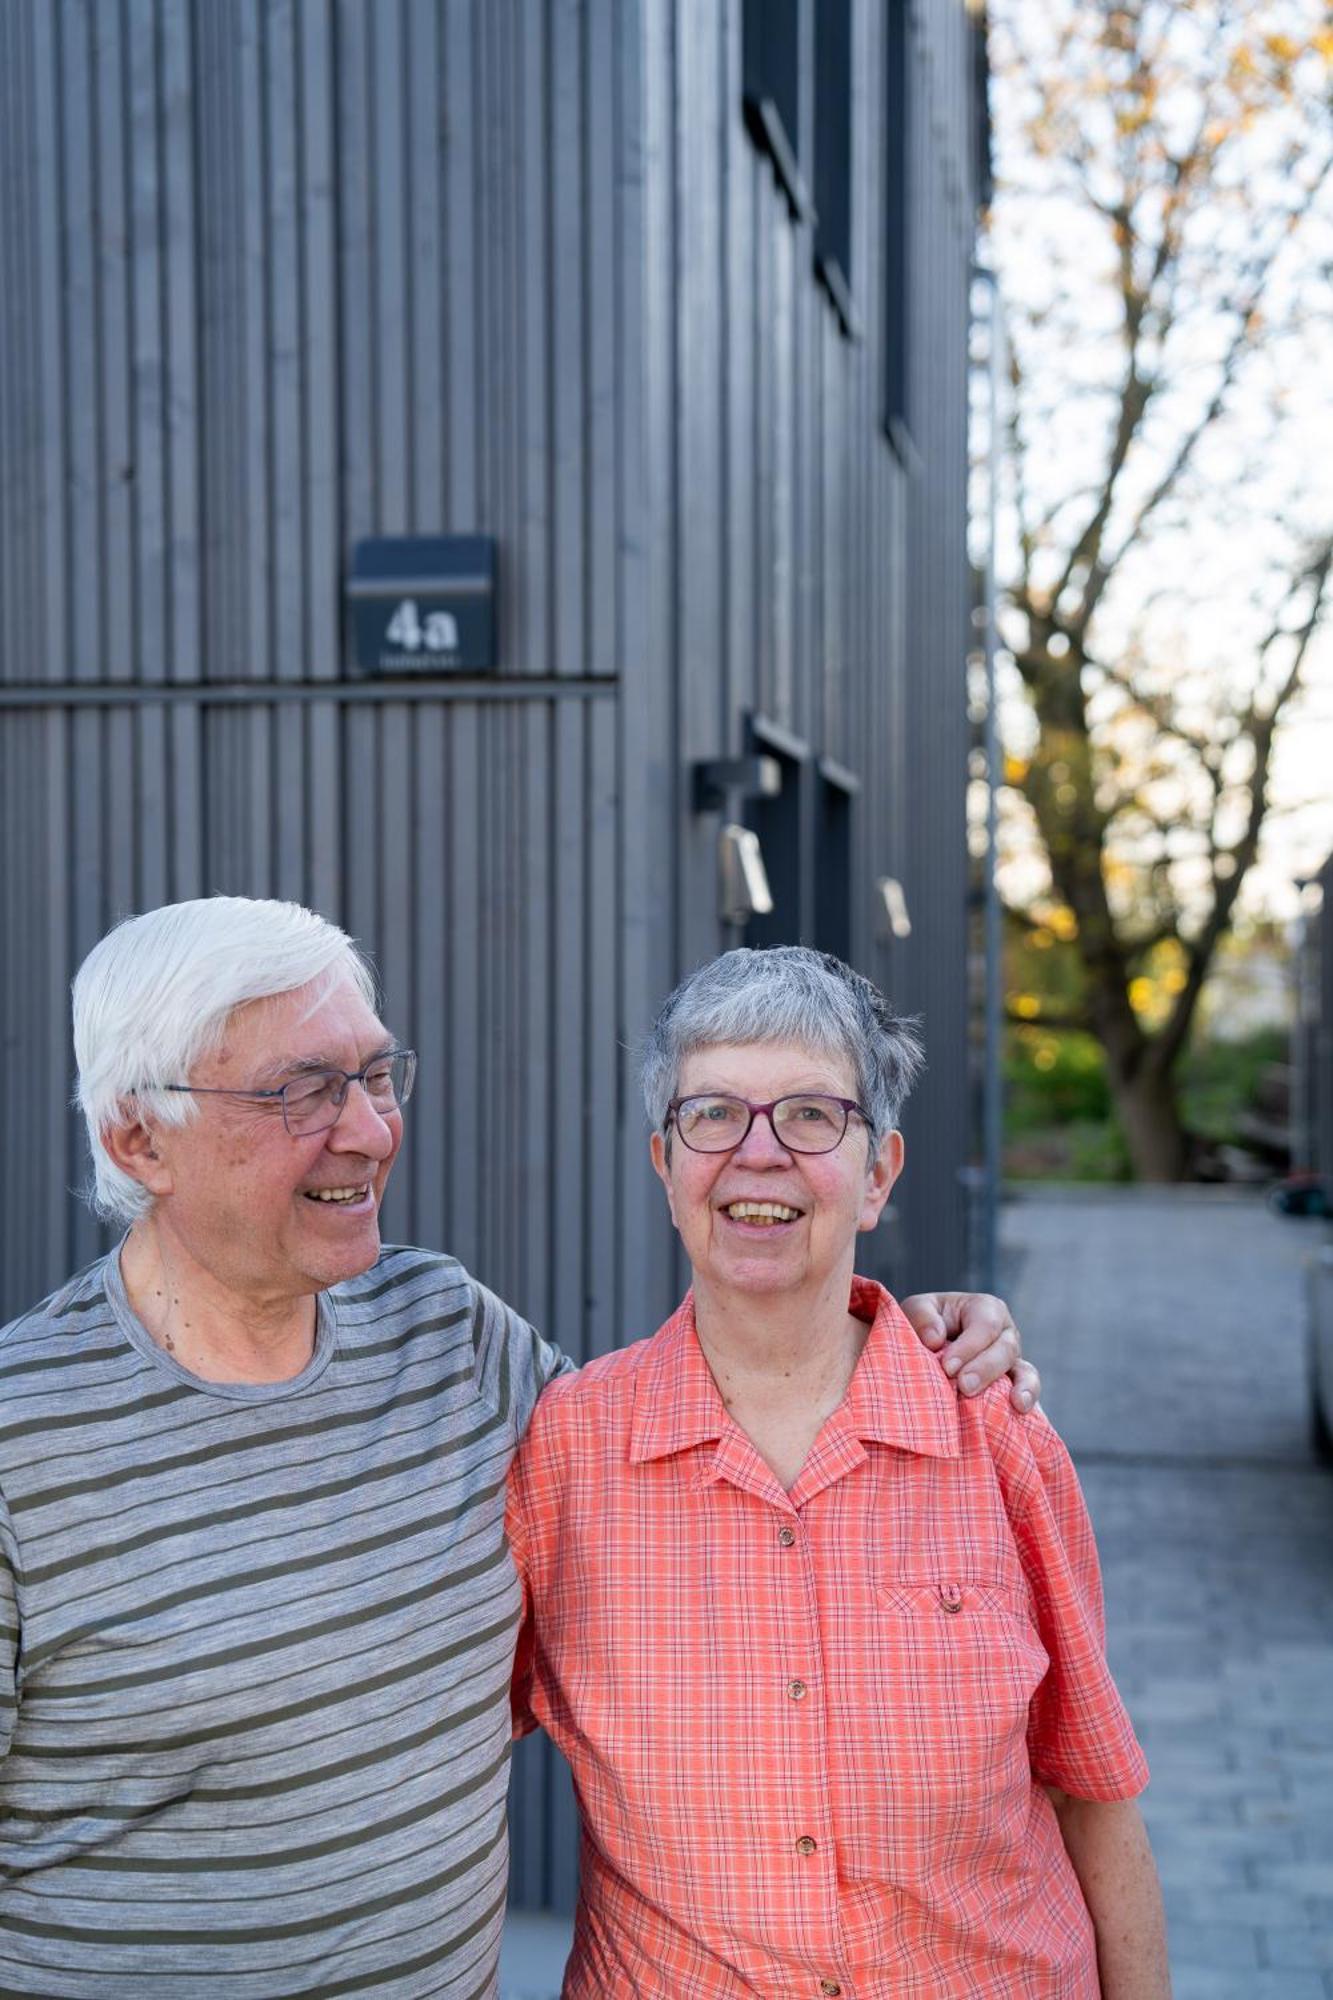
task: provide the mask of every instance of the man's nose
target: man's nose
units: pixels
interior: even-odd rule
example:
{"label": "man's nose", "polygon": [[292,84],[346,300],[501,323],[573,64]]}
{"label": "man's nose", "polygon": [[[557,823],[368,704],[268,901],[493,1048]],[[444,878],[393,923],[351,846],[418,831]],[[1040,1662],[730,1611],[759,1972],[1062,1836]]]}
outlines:
{"label": "man's nose", "polygon": [[329,1133],[329,1141],[334,1150],[356,1152],[376,1160],[387,1158],[395,1146],[394,1132],[388,1117],[372,1103],[363,1082],[355,1080],[348,1084],[346,1097],[338,1120]]}

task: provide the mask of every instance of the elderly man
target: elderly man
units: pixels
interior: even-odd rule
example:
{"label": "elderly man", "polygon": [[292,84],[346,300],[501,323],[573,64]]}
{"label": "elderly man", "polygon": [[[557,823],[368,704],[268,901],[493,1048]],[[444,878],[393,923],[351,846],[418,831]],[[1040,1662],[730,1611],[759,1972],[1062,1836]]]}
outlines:
{"label": "elderly man", "polygon": [[[219,898],[167,907],[124,923],[94,948],[74,983],[75,1042],[100,1212],[128,1226],[121,1246],[0,1334],[8,1413],[0,1432],[0,1864],[0,1992],[22,1994],[272,2000],[283,1994],[490,1995],[505,1893],[509,1685],[520,1598],[503,1531],[506,1470],[542,1387],[566,1363],[519,1317],[441,1254],[379,1247],[378,1216],[416,1066],[378,1019],[371,974],[345,934],[297,905]],[[981,1383],[999,1374],[1014,1350],[996,1302],[981,1302],[953,1353]],[[935,1345],[965,1301],[918,1300],[913,1323]]]}

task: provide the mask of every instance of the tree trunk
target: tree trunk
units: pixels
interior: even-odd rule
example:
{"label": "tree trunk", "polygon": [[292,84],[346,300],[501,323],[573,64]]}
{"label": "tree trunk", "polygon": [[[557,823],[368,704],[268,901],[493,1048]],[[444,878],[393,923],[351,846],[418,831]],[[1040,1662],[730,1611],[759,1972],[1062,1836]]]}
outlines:
{"label": "tree trunk", "polygon": [[1147,1061],[1139,1063],[1131,1075],[1119,1074],[1114,1063],[1108,1062],[1108,1077],[1115,1107],[1137,1180],[1148,1182],[1178,1182],[1186,1177],[1189,1159],[1189,1141],[1181,1120],[1173,1077]]}

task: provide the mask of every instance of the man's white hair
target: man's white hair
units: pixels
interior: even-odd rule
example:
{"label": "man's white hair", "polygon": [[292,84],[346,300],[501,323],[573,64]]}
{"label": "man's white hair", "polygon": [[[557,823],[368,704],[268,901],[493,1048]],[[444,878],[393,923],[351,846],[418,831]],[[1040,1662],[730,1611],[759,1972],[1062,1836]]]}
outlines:
{"label": "man's white hair", "polygon": [[338,927],[298,903],[217,895],[168,905],[121,921],[88,953],[73,982],[73,1031],[78,1074],[76,1101],[86,1121],[93,1165],[90,1204],[106,1218],[128,1225],[149,1211],[153,1197],[117,1165],[106,1150],[105,1133],[145,1111],[161,1124],[182,1125],[196,1113],[195,1099],[162,1088],[187,1082],[196,1063],[220,1045],[231,1012],[247,1002],[277,996],[319,981],[315,1005],[336,985],[348,979],[372,1008],[378,1004],[372,970],[352,940]]}

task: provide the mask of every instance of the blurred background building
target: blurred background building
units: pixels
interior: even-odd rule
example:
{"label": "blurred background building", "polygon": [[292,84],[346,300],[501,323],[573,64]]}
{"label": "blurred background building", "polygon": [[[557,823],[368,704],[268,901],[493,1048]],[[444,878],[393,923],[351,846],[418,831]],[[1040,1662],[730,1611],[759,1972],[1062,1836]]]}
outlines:
{"label": "blurred background building", "polygon": [[[69,1102],[68,980],[86,950],[118,916],[214,891],[300,898],[347,926],[376,958],[393,1027],[423,1055],[387,1233],[450,1249],[580,1359],[651,1330],[674,1303],[682,1274],[647,1157],[631,1047],[680,973],[730,944],[804,940],[852,959],[924,1022],[931,1068],[909,1113],[909,1168],[891,1227],[868,1244],[867,1266],[904,1288],[966,1277],[977,1078],[969,1034],[966,673],[973,591],[965,540],[969,276],[986,149],[979,27],[963,0],[250,0],[57,4],[0,9],[0,908],[7,1101],[0,1307],[12,1314],[100,1250],[99,1231],[75,1197],[86,1163]],[[515,1893],[530,1905],[569,1899],[576,1864],[570,1804],[544,1746],[526,1746],[516,1770]],[[429,612],[462,601],[493,609],[493,640],[474,654]],[[384,629],[358,645],[354,607]]]}

